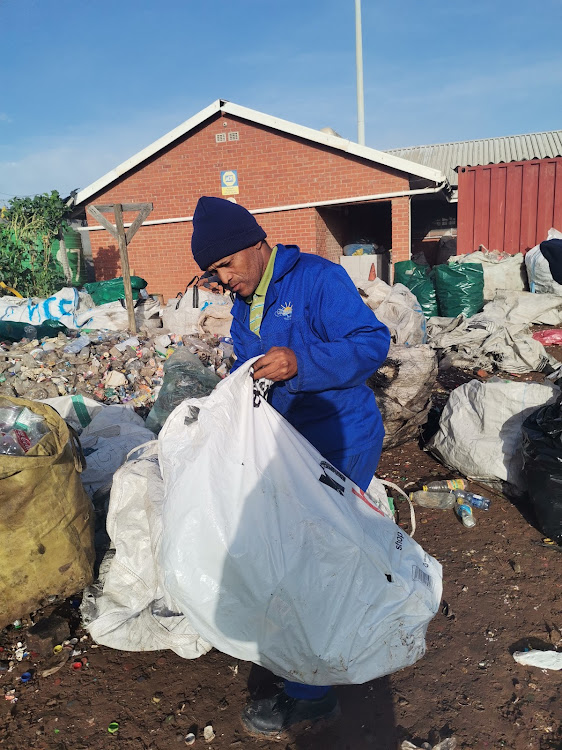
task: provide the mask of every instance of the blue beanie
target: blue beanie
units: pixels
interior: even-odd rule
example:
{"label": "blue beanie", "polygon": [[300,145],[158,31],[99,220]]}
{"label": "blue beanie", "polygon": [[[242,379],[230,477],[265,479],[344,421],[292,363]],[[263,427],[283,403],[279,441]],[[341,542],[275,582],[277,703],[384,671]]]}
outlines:
{"label": "blue beanie", "polygon": [[266,233],[259,225],[253,216],[242,206],[221,198],[202,196],[198,201],[193,218],[193,230],[191,243],[192,251],[195,260],[201,269],[205,270],[216,261],[253,245],[266,238]]}

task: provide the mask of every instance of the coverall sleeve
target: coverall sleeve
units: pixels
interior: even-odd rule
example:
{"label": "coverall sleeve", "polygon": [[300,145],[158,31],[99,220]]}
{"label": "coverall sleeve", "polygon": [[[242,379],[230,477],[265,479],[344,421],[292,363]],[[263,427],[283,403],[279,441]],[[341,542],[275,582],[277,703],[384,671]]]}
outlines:
{"label": "coverall sleeve", "polygon": [[235,371],[250,358],[246,351],[244,339],[245,339],[244,328],[240,322],[235,319],[233,319],[231,326],[230,335],[233,340],[233,346],[236,359],[230,371],[231,373]]}
{"label": "coverall sleeve", "polygon": [[361,385],[374,373],[387,357],[390,341],[389,329],[378,320],[374,312],[365,304],[346,271],[338,266],[321,273],[311,295],[309,310],[310,324],[319,341],[306,347],[306,351],[295,350],[298,370],[296,375],[285,383],[289,392],[318,392],[330,389],[344,389]]}

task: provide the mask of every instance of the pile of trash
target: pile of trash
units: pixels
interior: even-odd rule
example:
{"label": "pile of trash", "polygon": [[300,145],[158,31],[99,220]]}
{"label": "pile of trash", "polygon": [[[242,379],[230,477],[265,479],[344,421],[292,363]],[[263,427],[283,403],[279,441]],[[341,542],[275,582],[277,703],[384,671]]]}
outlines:
{"label": "pile of trash", "polygon": [[548,231],[547,239],[525,254],[519,253],[512,255],[482,247],[476,252],[449,258],[448,262],[432,268],[408,260],[395,264],[395,287],[402,288],[405,284],[416,297],[427,319],[427,342],[438,352],[441,370],[452,366],[469,369],[501,370],[512,373],[543,372],[548,374],[560,364],[547,353],[539,336],[533,337],[530,326],[534,324],[559,325],[562,321],[562,252],[562,233],[554,228]]}
{"label": "pile of trash", "polygon": [[78,395],[106,403],[131,403],[135,407],[150,407],[156,399],[164,381],[166,360],[180,349],[195,355],[212,374],[223,378],[231,367],[232,341],[228,338],[209,334],[188,336],[160,334],[146,331],[132,338],[126,333],[103,330],[95,331],[86,332],[60,332],[55,336],[29,340],[25,338],[15,343],[0,342],[0,395],[23,397],[34,400],[43,400],[60,396]]}
{"label": "pile of trash", "polygon": [[559,366],[559,362],[547,353],[542,343],[533,337],[529,326],[536,324],[558,325],[562,320],[562,298],[555,295],[535,295],[527,292],[497,291],[495,299],[487,303],[481,312],[468,318],[463,315],[453,318],[433,317],[428,322],[428,343],[439,352],[441,370],[453,366],[467,369],[480,368],[491,371],[498,370],[511,373],[544,372],[548,374]]}

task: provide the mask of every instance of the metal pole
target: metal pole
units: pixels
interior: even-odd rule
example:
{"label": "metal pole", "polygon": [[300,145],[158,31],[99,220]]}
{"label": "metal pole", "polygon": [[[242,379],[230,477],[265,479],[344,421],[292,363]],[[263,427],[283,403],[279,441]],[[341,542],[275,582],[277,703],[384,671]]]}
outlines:
{"label": "metal pole", "polygon": [[362,43],[361,10],[361,0],[355,0],[356,41],[356,61],[357,83],[357,114],[358,142],[361,145],[365,145],[364,99],[363,86],[363,66]]}

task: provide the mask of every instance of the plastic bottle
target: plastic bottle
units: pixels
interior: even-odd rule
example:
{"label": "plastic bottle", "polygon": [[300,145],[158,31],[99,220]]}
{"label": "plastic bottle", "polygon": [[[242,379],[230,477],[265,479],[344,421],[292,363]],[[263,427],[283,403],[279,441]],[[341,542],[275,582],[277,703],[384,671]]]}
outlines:
{"label": "plastic bottle", "polygon": [[485,510],[489,510],[491,502],[489,499],[477,494],[468,491],[458,490],[451,490],[457,499],[457,502],[469,505],[474,508]]}
{"label": "plastic bottle", "polygon": [[457,502],[457,498],[454,492],[450,491],[447,492],[443,491],[428,491],[424,490],[410,493],[410,500],[420,506],[429,508],[446,509],[453,508]]}
{"label": "plastic bottle", "polygon": [[18,435],[16,438],[25,452],[39,442],[43,436],[50,432],[44,418],[24,406],[14,424],[14,433],[23,433],[25,437],[23,444]]}
{"label": "plastic bottle", "polygon": [[24,456],[25,452],[11,434],[2,432],[0,434],[0,454],[3,455]]}
{"label": "plastic bottle", "polygon": [[472,508],[466,504],[459,504],[458,501],[455,507],[455,512],[461,520],[463,524],[466,528],[471,528],[475,526],[476,522],[472,512]]}
{"label": "plastic bottle", "polygon": [[90,338],[84,335],[80,335],[79,337],[73,340],[63,348],[64,353],[76,354],[78,353],[91,343]]}
{"label": "plastic bottle", "polygon": [[491,503],[490,499],[480,495],[474,493],[468,492],[468,502],[472,507],[488,511],[490,507]]}
{"label": "plastic bottle", "polygon": [[466,486],[465,482],[461,477],[456,479],[442,480],[433,481],[423,486],[423,490],[426,491],[445,490],[443,491],[452,490],[465,490]]}

